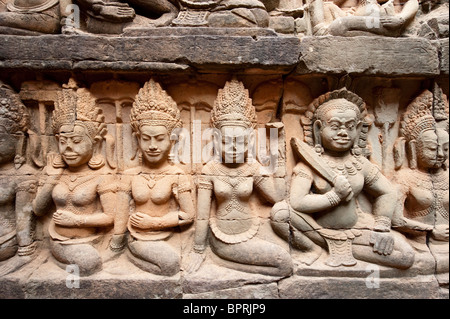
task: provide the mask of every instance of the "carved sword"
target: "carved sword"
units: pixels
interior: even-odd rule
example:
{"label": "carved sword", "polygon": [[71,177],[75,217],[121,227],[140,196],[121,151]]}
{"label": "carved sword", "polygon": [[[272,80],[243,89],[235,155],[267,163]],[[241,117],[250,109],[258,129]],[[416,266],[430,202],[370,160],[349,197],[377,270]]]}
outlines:
{"label": "carved sword", "polygon": [[[333,186],[338,174],[332,170],[322,158],[306,143],[297,138],[293,137],[291,140],[291,145],[293,149],[301,158],[301,159],[317,172],[320,176]],[[353,198],[354,195],[352,191],[345,200],[348,202]]]}

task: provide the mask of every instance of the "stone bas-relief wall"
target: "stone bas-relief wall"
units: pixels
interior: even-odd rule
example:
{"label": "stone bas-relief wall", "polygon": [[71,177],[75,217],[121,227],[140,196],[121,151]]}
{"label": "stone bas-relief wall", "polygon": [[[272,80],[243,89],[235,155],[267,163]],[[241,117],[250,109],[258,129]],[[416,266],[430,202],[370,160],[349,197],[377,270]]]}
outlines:
{"label": "stone bas-relief wall", "polygon": [[[0,278],[4,298],[448,298],[448,166],[449,128],[448,77],[448,19],[447,2],[389,1],[385,3],[273,1],[36,1],[8,1],[0,8],[0,95],[1,173]],[[367,7],[380,8],[379,25],[367,25]]]}

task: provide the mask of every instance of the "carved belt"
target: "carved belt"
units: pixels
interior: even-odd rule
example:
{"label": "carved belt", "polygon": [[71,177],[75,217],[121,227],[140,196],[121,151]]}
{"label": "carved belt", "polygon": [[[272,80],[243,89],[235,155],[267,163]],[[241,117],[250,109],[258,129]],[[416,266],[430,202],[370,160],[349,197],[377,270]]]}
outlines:
{"label": "carved belt", "polygon": [[254,237],[257,233],[260,227],[260,223],[258,218],[253,218],[251,227],[246,231],[242,233],[238,234],[227,234],[222,231],[217,224],[217,218],[213,217],[210,220],[210,227],[212,232],[216,238],[225,243],[230,244],[235,244],[244,242],[249,240]]}
{"label": "carved belt", "polygon": [[326,262],[326,264],[332,267],[347,266],[352,266],[356,265],[357,261],[354,257],[352,250],[352,244],[354,239],[362,235],[361,231],[355,229],[345,230],[341,230],[321,229],[317,231],[323,236],[326,241],[328,245],[330,255]]}

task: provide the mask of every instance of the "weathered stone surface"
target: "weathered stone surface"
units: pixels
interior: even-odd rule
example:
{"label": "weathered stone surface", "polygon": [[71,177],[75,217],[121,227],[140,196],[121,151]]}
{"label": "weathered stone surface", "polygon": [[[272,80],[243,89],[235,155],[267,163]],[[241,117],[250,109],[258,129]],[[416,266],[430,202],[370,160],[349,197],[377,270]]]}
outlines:
{"label": "weathered stone surface", "polygon": [[254,67],[274,70],[278,73],[288,72],[297,62],[300,42],[296,37],[283,37],[263,36],[259,37],[243,36],[194,35],[188,35],[178,36],[169,34],[150,37],[128,37],[118,38],[83,36],[49,36],[35,37],[1,36],[2,46],[0,50],[0,67],[14,69],[18,68],[48,70],[61,70],[84,69],[89,68],[106,70],[155,71],[165,70],[184,69],[183,65],[189,65],[200,69],[211,68],[230,69],[238,67]]}
{"label": "weathered stone surface", "polygon": [[356,74],[399,76],[434,76],[440,73],[438,53],[437,49],[429,40],[419,39],[375,37],[358,37],[350,38],[330,36],[326,37],[302,37],[300,63],[296,71],[301,74],[315,73],[340,74]]}
{"label": "weathered stone surface", "polygon": [[296,276],[281,281],[279,285],[280,298],[287,299],[412,299],[416,298],[421,299],[434,299],[439,298],[439,287],[434,276],[421,276],[414,278],[389,279],[385,278],[381,278],[375,283],[372,278],[336,278],[306,277]]}
{"label": "weathered stone surface", "polygon": [[280,74],[287,73],[295,69],[298,74],[356,74],[396,76],[435,76],[448,69],[448,50],[443,39],[441,51],[441,63],[439,59],[439,49],[429,41],[424,39],[369,37],[344,38],[334,37],[305,37],[301,39],[291,36],[278,36],[269,32],[247,30],[243,31],[211,32],[201,35],[197,30],[190,28],[183,30],[162,28],[143,36],[137,36],[142,30],[130,31],[131,36],[118,37],[86,36],[47,36],[35,37],[13,36],[0,36],[3,45],[0,49],[0,67],[7,69],[60,70],[145,71],[165,72],[184,71],[192,67],[202,72],[231,71],[237,69],[258,69]]}
{"label": "weathered stone surface", "polygon": [[[168,299],[181,298],[182,294],[182,289],[180,283],[180,275],[176,275],[171,277],[164,277],[153,275],[143,271],[126,261],[125,255],[118,259],[105,264],[101,273],[86,277],[77,278],[72,272],[66,271],[55,264],[54,260],[51,256],[33,272],[27,279],[22,281],[23,290],[22,294],[28,299],[137,299]],[[6,294],[2,294],[2,298],[9,296]],[[76,280],[80,280],[76,285]]]}
{"label": "weathered stone surface", "polygon": [[447,38],[448,39],[443,39],[439,41],[440,47],[440,66],[442,74],[447,75],[449,74],[449,39]]}
{"label": "weathered stone surface", "polygon": [[252,285],[248,285],[241,287],[214,291],[194,294],[184,294],[182,299],[278,299],[278,287],[276,283],[264,285],[265,284]]}

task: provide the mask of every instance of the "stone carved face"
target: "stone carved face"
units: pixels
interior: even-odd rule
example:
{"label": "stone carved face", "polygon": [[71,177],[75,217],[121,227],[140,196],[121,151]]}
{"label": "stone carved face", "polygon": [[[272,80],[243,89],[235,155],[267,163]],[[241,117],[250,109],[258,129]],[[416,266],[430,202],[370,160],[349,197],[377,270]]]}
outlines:
{"label": "stone carved face", "polygon": [[87,164],[94,154],[94,150],[95,142],[91,140],[89,136],[86,128],[80,125],[76,125],[72,127],[67,125],[61,126],[58,140],[59,146],[59,151],[65,163],[70,167],[79,167],[85,164]]}
{"label": "stone carved face", "polygon": [[324,149],[336,152],[344,152],[350,150],[356,142],[359,136],[359,130],[361,123],[356,112],[349,108],[335,108],[327,111],[323,114],[322,118],[318,119],[315,124],[316,128],[316,134],[320,134],[321,143]]}
{"label": "stone carved face", "polygon": [[4,127],[0,126],[0,165],[7,164],[5,163],[10,163],[13,161],[16,154],[16,137],[8,133],[6,129]]}
{"label": "stone carved face", "polygon": [[244,126],[232,125],[225,125],[220,128],[221,142],[221,150],[222,160],[226,163],[244,163],[246,159],[248,152],[248,148],[250,137],[250,130]]}
{"label": "stone carved face", "polygon": [[160,126],[142,125],[137,135],[138,143],[140,150],[141,150],[144,162],[150,165],[157,165],[162,163],[168,159],[172,145],[169,134],[168,129],[164,126]]}
{"label": "stone carved face", "polygon": [[417,145],[418,146],[417,153],[417,162],[419,167],[425,169],[429,169],[440,168],[448,158],[448,147],[449,149],[448,135],[445,131],[441,130],[436,131],[432,130],[428,130],[420,134]]}
{"label": "stone carved face", "polygon": [[438,129],[436,133],[437,133],[438,139],[438,147],[440,148],[440,152],[442,152],[444,159],[443,157],[443,162],[444,162],[448,161],[449,157],[449,134],[443,129]]}

